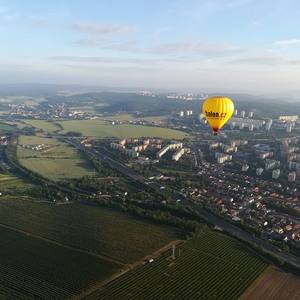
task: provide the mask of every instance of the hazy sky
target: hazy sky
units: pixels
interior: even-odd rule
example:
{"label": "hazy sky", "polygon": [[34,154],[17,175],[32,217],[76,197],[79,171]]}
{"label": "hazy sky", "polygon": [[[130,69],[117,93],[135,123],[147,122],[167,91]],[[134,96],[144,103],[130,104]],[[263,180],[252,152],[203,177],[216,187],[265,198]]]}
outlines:
{"label": "hazy sky", "polygon": [[300,0],[128,0],[16,0],[0,1],[0,83],[29,82],[99,84],[99,85],[159,88],[224,88],[260,92],[294,90],[300,90]]}

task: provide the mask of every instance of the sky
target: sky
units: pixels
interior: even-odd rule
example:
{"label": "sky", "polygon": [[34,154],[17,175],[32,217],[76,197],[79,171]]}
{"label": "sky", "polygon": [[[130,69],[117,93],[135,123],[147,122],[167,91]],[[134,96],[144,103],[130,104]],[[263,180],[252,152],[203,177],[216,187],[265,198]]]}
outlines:
{"label": "sky", "polygon": [[260,93],[300,91],[300,0],[106,0],[58,0],[54,1],[42,0],[14,0],[6,1],[0,0],[0,83],[57,83],[125,87],[176,89],[188,90],[219,89]]}

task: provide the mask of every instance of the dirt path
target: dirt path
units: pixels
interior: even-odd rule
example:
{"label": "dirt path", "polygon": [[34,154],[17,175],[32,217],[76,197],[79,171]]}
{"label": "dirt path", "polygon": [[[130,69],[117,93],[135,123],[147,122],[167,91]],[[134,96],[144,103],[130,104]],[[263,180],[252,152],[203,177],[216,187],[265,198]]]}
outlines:
{"label": "dirt path", "polygon": [[77,300],[82,299],[103,287],[105,285],[109,283],[123,275],[127,273],[127,272],[145,264],[150,259],[154,259],[158,257],[163,253],[170,249],[175,244],[176,246],[184,242],[185,241],[179,240],[173,240],[153,253],[144,257],[136,262],[132,264],[124,265],[124,267],[116,273],[109,277],[105,280],[100,282],[92,287],[86,290],[85,290],[78,295],[73,298],[73,300]]}
{"label": "dirt path", "polygon": [[285,272],[274,266],[270,266],[263,273],[246,291],[241,297],[240,300],[296,300],[300,300],[300,277],[290,273]]}

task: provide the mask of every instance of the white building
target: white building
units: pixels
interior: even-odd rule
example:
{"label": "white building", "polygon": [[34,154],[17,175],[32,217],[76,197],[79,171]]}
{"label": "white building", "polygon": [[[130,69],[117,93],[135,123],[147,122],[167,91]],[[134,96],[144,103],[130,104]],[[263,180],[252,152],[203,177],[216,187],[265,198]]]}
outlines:
{"label": "white building", "polygon": [[182,157],[187,150],[186,148],[182,148],[178,150],[172,155],[172,160],[177,161]]}
{"label": "white building", "polygon": [[220,153],[218,151],[215,155],[216,158],[218,163],[222,164],[227,161],[231,161],[232,159],[232,155]]}
{"label": "white building", "polygon": [[183,143],[174,143],[167,145],[161,149],[161,150],[156,153],[156,157],[159,158],[160,158],[164,155],[170,150],[174,150],[179,149],[183,147]]}
{"label": "white building", "polygon": [[272,178],[274,179],[278,179],[280,175],[280,169],[276,169],[272,171]]}
{"label": "white building", "polygon": [[271,170],[275,168],[280,166],[280,161],[270,159],[266,159],[265,164],[265,170]]}
{"label": "white building", "polygon": [[244,172],[248,171],[249,167],[249,165],[247,164],[243,164],[242,167],[242,171]]}
{"label": "white building", "polygon": [[265,152],[259,152],[258,156],[259,156],[260,159],[265,159],[269,157],[272,157],[273,156],[273,152],[267,151]]}
{"label": "white building", "polygon": [[256,174],[259,176],[263,173],[263,169],[261,168],[257,168],[256,170]]}
{"label": "white building", "polygon": [[291,133],[292,131],[292,124],[290,123],[288,123],[286,127],[286,131],[287,133]]}
{"label": "white building", "polygon": [[272,119],[271,119],[267,121],[266,124],[266,130],[269,131],[270,131],[272,124],[273,123]]}
{"label": "white building", "polygon": [[242,112],[241,110],[241,117],[244,118],[245,118],[246,111],[245,113],[244,109]]}
{"label": "white building", "polygon": [[298,116],[296,115],[286,115],[282,116],[279,116],[279,120],[286,122],[288,121],[289,122],[295,122],[298,118]]}

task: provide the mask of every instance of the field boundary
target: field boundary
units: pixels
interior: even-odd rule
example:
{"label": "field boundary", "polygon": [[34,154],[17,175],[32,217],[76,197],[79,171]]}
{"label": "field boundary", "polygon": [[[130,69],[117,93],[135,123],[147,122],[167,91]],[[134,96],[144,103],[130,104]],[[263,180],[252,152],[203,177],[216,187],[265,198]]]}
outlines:
{"label": "field boundary", "polygon": [[61,243],[47,238],[42,237],[38,235],[19,229],[13,227],[2,223],[0,223],[0,227],[13,231],[20,233],[26,236],[32,237],[38,239],[64,248],[82,253],[99,259],[108,261],[121,266],[123,267],[125,266],[126,267],[127,265],[120,261],[107,256],[98,254],[88,251],[82,249],[67,245]]}
{"label": "field boundary", "polygon": [[269,265],[252,283],[244,292],[239,298],[239,300],[243,300],[245,296],[246,298],[248,294],[252,292],[252,290],[256,288],[256,286],[259,282],[267,273],[267,272],[271,271],[271,269],[275,266]]}

